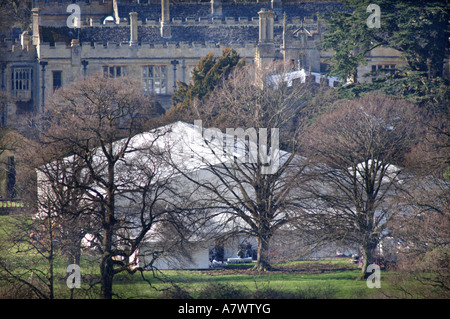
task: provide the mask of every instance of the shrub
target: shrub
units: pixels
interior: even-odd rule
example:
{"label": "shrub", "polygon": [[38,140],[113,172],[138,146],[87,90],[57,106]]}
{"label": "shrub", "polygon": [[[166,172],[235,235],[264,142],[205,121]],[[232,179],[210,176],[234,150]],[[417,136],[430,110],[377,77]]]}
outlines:
{"label": "shrub", "polygon": [[328,285],[319,285],[309,286],[305,288],[300,288],[294,291],[290,291],[268,287],[258,288],[254,291],[250,291],[247,287],[243,287],[235,285],[218,283],[209,283],[200,290],[198,296],[199,299],[326,299],[333,298],[335,294],[335,290]]}
{"label": "shrub", "polygon": [[241,287],[228,284],[216,283],[210,283],[203,287],[200,291],[198,297],[200,299],[244,299],[249,298],[249,293],[245,287]]}
{"label": "shrub", "polygon": [[299,288],[294,291],[289,291],[280,289],[268,288],[258,289],[252,294],[252,298],[257,299],[329,299],[334,297],[336,291],[330,285],[322,286],[315,285],[313,286],[308,286],[305,288]]}
{"label": "shrub", "polygon": [[164,299],[191,299],[193,298],[187,290],[177,285],[173,285],[168,289],[163,291],[161,297]]}

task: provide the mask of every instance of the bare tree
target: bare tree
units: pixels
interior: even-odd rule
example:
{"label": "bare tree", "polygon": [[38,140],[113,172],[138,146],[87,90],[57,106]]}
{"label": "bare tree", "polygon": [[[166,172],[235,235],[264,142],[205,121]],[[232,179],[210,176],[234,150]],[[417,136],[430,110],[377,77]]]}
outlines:
{"label": "bare tree", "polygon": [[337,109],[320,117],[310,129],[304,140],[305,151],[308,157],[316,162],[316,168],[310,172],[316,177],[308,185],[306,192],[310,194],[312,208],[309,221],[317,227],[317,232],[323,235],[330,240],[345,240],[359,245],[364,261],[360,278],[367,276],[366,271],[369,264],[373,263],[375,248],[384,234],[389,221],[398,209],[397,197],[408,176],[402,172],[401,165],[415,138],[414,119],[414,107],[399,99],[377,94],[371,94],[359,99],[343,102]]}
{"label": "bare tree", "polygon": [[450,181],[450,158],[449,154],[450,142],[450,133],[448,117],[449,111],[449,106],[445,104],[438,108],[431,106],[423,109],[420,119],[421,138],[418,144],[413,147],[411,151],[407,156],[407,161],[406,165],[417,175],[431,175],[437,178]]}
{"label": "bare tree", "polygon": [[30,298],[51,299],[55,298],[55,286],[54,261],[57,251],[54,240],[55,230],[54,226],[55,218],[55,214],[42,214],[39,219],[31,220],[28,214],[18,215],[11,217],[9,225],[2,226],[2,239],[0,243],[1,256],[0,261],[0,278],[3,282],[8,283],[8,292],[14,298]]}
{"label": "bare tree", "polygon": [[[449,260],[450,244],[450,218],[449,183],[430,174],[419,174],[416,170],[415,178],[409,182],[407,191],[402,193],[401,200],[403,204],[407,209],[395,215],[390,225],[391,235],[394,240],[397,256],[396,273],[388,279],[393,288],[389,297],[398,297],[409,298],[448,298],[450,294]],[[434,171],[431,166],[427,172]],[[418,159],[423,163],[423,158]]]}
{"label": "bare tree", "polygon": [[[123,271],[131,271],[132,257],[138,250],[150,230],[172,207],[163,195],[169,191],[170,172],[165,171],[164,180],[160,179],[163,170],[161,158],[168,150],[157,144],[166,131],[151,128],[148,121],[156,112],[155,104],[149,96],[144,95],[138,82],[128,78],[112,79],[94,76],[84,81],[74,83],[71,87],[58,90],[48,104],[46,114],[39,120],[41,153],[46,160],[38,168],[38,195],[41,210],[58,209],[59,214],[66,212],[63,217],[66,224],[71,219],[84,217],[93,227],[88,228],[86,223],[72,235],[76,235],[78,244],[81,236],[88,230],[94,238],[91,243],[101,252],[100,269],[101,298],[109,299],[113,297],[112,287],[114,275]],[[138,134],[149,130],[150,133]]]}
{"label": "bare tree", "polygon": [[214,212],[215,223],[221,226],[221,235],[244,234],[255,238],[257,242],[257,262],[254,269],[265,270],[270,268],[270,240],[276,230],[281,228],[300,215],[301,205],[295,195],[296,185],[302,182],[302,171],[297,156],[297,136],[305,128],[300,114],[305,111],[306,89],[301,86],[289,86],[287,81],[283,81],[283,74],[276,76],[283,68],[275,65],[269,72],[257,70],[252,66],[236,71],[213,92],[207,101],[191,105],[192,113],[191,120],[201,120],[203,129],[197,125],[200,142],[184,145],[185,150],[198,160],[194,170],[190,161],[181,163],[172,160],[172,165],[191,183],[198,188],[198,204]]}
{"label": "bare tree", "polygon": [[31,28],[31,17],[32,1],[26,0],[27,1],[9,0],[0,0],[0,33],[8,35],[12,28],[16,27],[20,27],[24,31]]}
{"label": "bare tree", "polygon": [[450,224],[450,213],[449,180],[445,173],[448,169],[449,161],[448,155],[449,139],[448,124],[443,111],[435,113],[427,112],[421,119],[421,140],[407,155],[406,165],[414,176],[408,184],[407,191],[402,193],[401,200],[408,209],[407,213],[399,214],[394,218],[392,225],[392,235],[398,246],[399,255],[397,268],[400,278],[407,277],[407,282],[413,282],[413,285],[404,285],[400,282],[395,282],[396,287],[400,288],[404,295],[412,297],[419,296],[427,298],[436,298],[448,297],[450,288],[449,266]]}

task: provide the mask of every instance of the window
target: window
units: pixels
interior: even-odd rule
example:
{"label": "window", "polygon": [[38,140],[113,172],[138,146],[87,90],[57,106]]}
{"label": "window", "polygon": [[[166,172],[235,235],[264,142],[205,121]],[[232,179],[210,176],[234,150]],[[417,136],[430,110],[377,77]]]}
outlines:
{"label": "window", "polygon": [[31,67],[16,67],[12,69],[11,76],[11,87],[12,95],[17,98],[31,98],[31,88],[32,84],[31,81],[32,75],[32,71]]}
{"label": "window", "polygon": [[168,67],[165,65],[155,65],[151,66],[143,66],[143,88],[145,93],[167,94],[167,73]]}
{"label": "window", "polygon": [[391,64],[393,65],[372,65],[372,71],[375,75],[375,71],[377,76],[377,77],[372,77],[372,81],[374,81],[384,72],[385,75],[393,75],[395,72],[395,64]]}
{"label": "window", "polygon": [[125,66],[103,66],[103,73],[105,77],[109,77],[114,78],[124,76],[128,75],[127,74],[127,67]]}
{"label": "window", "polygon": [[62,84],[62,71],[54,71],[52,72],[53,86],[53,91],[57,90],[57,89],[61,88]]}

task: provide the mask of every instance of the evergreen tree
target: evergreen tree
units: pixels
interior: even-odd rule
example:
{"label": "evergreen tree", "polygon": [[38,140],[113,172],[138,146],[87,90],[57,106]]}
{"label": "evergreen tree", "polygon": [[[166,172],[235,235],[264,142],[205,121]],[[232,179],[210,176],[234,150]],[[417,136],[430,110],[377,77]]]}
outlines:
{"label": "evergreen tree", "polygon": [[[353,84],[347,85],[343,91],[346,97],[357,96],[368,91],[379,90],[389,94],[399,94],[419,104],[424,104],[430,101],[440,103],[444,100],[448,100],[448,81],[442,78],[444,61],[449,49],[449,43],[450,29],[448,23],[450,16],[450,6],[449,1],[425,1],[421,2],[404,0],[379,0],[375,3],[381,8],[380,28],[369,28],[367,21],[371,13],[366,8],[374,1],[368,0],[345,0],[347,10],[338,12],[334,11],[322,16],[329,25],[327,33],[323,37],[322,49],[333,49],[336,53],[329,59],[330,65],[330,73],[344,80],[353,80]],[[395,73],[381,78],[372,84],[357,84],[357,67],[366,63],[366,56],[373,48],[383,46],[400,51],[405,61],[405,66],[397,67]]]}
{"label": "evergreen tree", "polygon": [[240,58],[239,54],[231,48],[225,48],[220,57],[216,58],[212,52],[211,52],[201,59],[192,72],[192,80],[189,84],[179,81],[177,83],[178,88],[174,93],[172,100],[175,106],[173,112],[179,113],[190,107],[195,99],[202,100],[219,85],[221,80],[226,78],[234,67],[240,67],[244,65],[244,60]]}

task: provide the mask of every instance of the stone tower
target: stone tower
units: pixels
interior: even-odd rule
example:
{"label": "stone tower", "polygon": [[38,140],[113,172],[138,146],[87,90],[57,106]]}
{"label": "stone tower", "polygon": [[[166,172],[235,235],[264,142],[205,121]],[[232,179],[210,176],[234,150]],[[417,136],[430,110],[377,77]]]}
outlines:
{"label": "stone tower", "polygon": [[258,12],[259,18],[259,38],[258,43],[256,47],[255,54],[255,63],[259,69],[263,69],[265,65],[271,64],[276,57],[276,53],[273,34],[274,26],[274,13],[270,10],[262,9]]}

